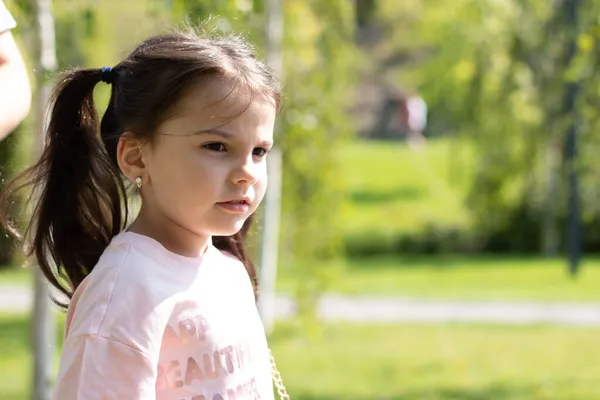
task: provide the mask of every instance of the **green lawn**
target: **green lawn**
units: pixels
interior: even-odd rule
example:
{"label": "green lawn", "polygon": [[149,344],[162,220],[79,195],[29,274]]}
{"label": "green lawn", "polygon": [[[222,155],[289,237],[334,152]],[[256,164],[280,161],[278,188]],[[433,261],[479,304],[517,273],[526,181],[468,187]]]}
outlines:
{"label": "green lawn", "polygon": [[[31,381],[31,375],[32,355],[29,345],[29,320],[26,315],[18,314],[0,314],[0,372],[0,399],[5,400],[24,400],[29,398],[29,393],[27,389]],[[62,332],[62,325],[64,320],[61,316],[57,322],[57,332]],[[57,366],[58,364],[58,352],[57,354]]]}
{"label": "green lawn", "polygon": [[[493,300],[593,301],[600,301],[600,259],[591,259],[584,262],[579,276],[575,279],[570,278],[566,272],[566,261],[557,259],[502,257],[469,257],[448,255],[431,257],[378,257],[349,260],[347,268],[340,272],[330,283],[329,291],[350,294],[389,295],[408,296],[422,298]],[[278,291],[291,292],[296,280],[302,278],[291,271],[281,267],[278,279]],[[302,269],[299,265],[296,270]]]}
{"label": "green lawn", "polygon": [[[370,231],[382,236],[417,232],[429,224],[466,229],[470,223],[469,214],[462,202],[471,178],[469,164],[473,159],[469,145],[461,144],[459,139],[436,139],[428,142],[426,150],[419,152],[412,151],[401,142],[356,141],[341,148],[338,154],[342,163],[345,180],[352,198],[344,212],[344,236],[357,236],[359,240],[368,239]],[[584,262],[582,275],[575,281],[565,275],[565,261],[517,257],[466,257],[442,255],[434,257],[378,257],[348,260],[348,267],[333,280],[328,290],[339,293],[412,296],[421,298],[539,300],[600,300],[600,258]],[[28,283],[31,279],[28,269],[0,270],[0,283]],[[283,265],[279,273],[278,289],[282,291],[292,291],[295,280],[303,278],[292,273]]]}
{"label": "green lawn", "polygon": [[411,233],[418,232],[428,225],[461,228],[469,225],[470,217],[463,202],[471,177],[472,152],[467,144],[462,144],[459,139],[436,139],[428,142],[427,148],[420,152],[415,152],[399,141],[371,141],[357,140],[343,147],[338,155],[344,174],[343,178],[351,194],[351,200],[344,214],[344,229],[346,234],[355,235],[364,232],[393,233]]}
{"label": "green lawn", "polygon": [[516,328],[499,326],[465,325],[436,326],[412,325],[361,326],[336,325],[328,327],[321,339],[313,341],[303,340],[293,335],[273,342],[273,350],[293,398],[317,400],[343,399],[362,400],[382,399],[405,400],[586,400],[600,398],[600,387],[597,383],[600,367],[596,361],[600,355],[600,347],[596,345],[600,330],[545,327]]}
{"label": "green lawn", "polygon": [[[375,325],[369,326],[335,325],[325,326],[321,334],[309,339],[291,323],[280,323],[271,339],[271,346],[288,389],[295,400],[329,400],[340,399],[363,400],[384,399],[399,400],[587,400],[600,397],[600,388],[597,384],[600,368],[595,360],[600,359],[600,347],[596,345],[600,334],[600,329],[564,328],[543,326],[531,327],[515,327],[476,325]],[[0,315],[0,397],[4,400],[22,400],[28,398],[27,389],[30,378],[31,356],[27,346],[28,330],[27,317],[20,315]]]}
{"label": "green lawn", "polygon": [[[432,257],[379,257],[349,260],[346,268],[340,271],[330,282],[329,291],[348,294],[391,295],[424,298],[486,300],[529,300],[552,301],[600,301],[600,259],[588,259],[582,265],[581,274],[574,280],[567,275],[564,260],[539,258],[478,256],[470,257],[445,255]],[[0,270],[0,284],[28,284],[30,280],[30,271],[26,269]],[[278,274],[278,290],[282,292],[292,292],[296,279],[303,279],[283,266]],[[296,271],[302,267],[297,265]]]}
{"label": "green lawn", "polygon": [[31,284],[32,280],[32,272],[30,268],[16,267],[12,267],[8,268],[0,268],[0,285],[9,284]]}

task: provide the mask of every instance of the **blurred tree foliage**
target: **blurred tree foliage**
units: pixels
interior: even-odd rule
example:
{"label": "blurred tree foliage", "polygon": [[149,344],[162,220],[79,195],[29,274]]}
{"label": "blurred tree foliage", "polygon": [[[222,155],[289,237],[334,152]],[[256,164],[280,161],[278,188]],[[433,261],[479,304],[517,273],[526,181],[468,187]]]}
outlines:
{"label": "blurred tree foliage", "polygon": [[[283,151],[283,215],[281,237],[281,265],[294,267],[298,283],[296,293],[303,315],[310,316],[317,295],[335,275],[337,268],[324,269],[320,260],[339,257],[341,252],[340,213],[345,198],[337,162],[334,151],[352,133],[352,126],[345,112],[350,103],[355,75],[353,64],[355,53],[353,41],[354,9],[352,3],[345,0],[320,1],[316,0],[284,1],[283,75],[282,79],[284,96],[277,140]],[[266,14],[266,1],[172,0],[177,20],[185,17],[193,23],[214,16],[211,22],[216,28],[226,32],[230,30],[242,32],[256,43],[261,57],[265,58],[266,40],[265,34]]]}
{"label": "blurred tree foliage", "polygon": [[[568,30],[566,0],[366,0],[348,1],[284,0],[284,103],[278,140],[284,151],[284,216],[282,234],[282,265],[297,267],[300,292],[309,293],[321,290],[333,270],[320,270],[316,261],[340,254],[340,211],[344,203],[343,185],[333,150],[349,137],[354,127],[347,113],[358,68],[409,92],[418,90],[429,103],[431,134],[454,135],[470,141],[475,147],[475,178],[465,199],[474,217],[479,250],[557,252],[563,244],[567,197],[565,178],[570,167],[563,157],[567,128],[575,116],[579,124],[579,157],[575,166],[582,179],[582,217],[586,228],[585,243],[588,249],[600,250],[600,234],[594,227],[600,220],[600,206],[596,199],[599,174],[597,128],[599,41],[598,0],[580,0],[577,31]],[[265,57],[266,0],[149,0],[128,2],[113,0],[54,0],[59,67],[112,65],[123,57],[139,40],[151,33],[188,19],[193,24],[212,16],[211,24],[220,31],[240,31],[257,44],[259,56]],[[22,150],[33,137],[32,124],[25,123],[10,141],[0,142],[0,155],[5,162],[4,177],[11,175],[31,154]],[[30,0],[5,0],[20,24],[17,33],[22,48],[31,49],[33,18]],[[565,108],[565,91],[570,81],[581,84],[574,113]],[[458,173],[473,161],[461,161],[462,150],[457,146],[451,173]],[[354,46],[355,39],[371,39],[359,51]],[[105,101],[108,88],[99,84],[98,98]],[[577,45],[571,57],[570,44],[574,38]]]}
{"label": "blurred tree foliage", "polygon": [[[372,2],[371,19],[365,24],[375,29],[382,38],[373,50],[375,70],[391,83],[420,92],[430,105],[433,134],[451,134],[467,138],[476,146],[476,177],[466,200],[474,216],[481,249],[496,251],[542,251],[554,255],[563,244],[567,197],[566,175],[570,167],[564,157],[567,129],[575,117],[578,123],[579,156],[575,167],[581,176],[583,221],[586,228],[585,243],[588,249],[600,250],[600,236],[595,228],[600,220],[600,208],[596,200],[600,167],[596,155],[600,142],[594,133],[599,121],[596,111],[598,103],[599,22],[597,18],[600,2],[592,0],[571,1],[567,0],[452,0],[380,0]],[[574,111],[565,108],[566,89],[569,83],[578,83],[580,88]],[[575,29],[570,29],[568,7],[572,3],[579,3]],[[460,149],[456,149],[456,169],[461,169]]]}
{"label": "blurred tree foliage", "polygon": [[[353,3],[345,0],[296,0],[284,1],[283,78],[284,101],[277,141],[284,151],[282,251],[281,264],[297,266],[300,277],[298,290],[309,310],[316,293],[323,288],[331,274],[317,266],[315,261],[340,255],[339,214],[344,199],[333,149],[350,136],[352,126],[345,113],[350,100],[354,75],[353,60],[355,55],[353,42],[354,14]],[[99,67],[116,63],[138,42],[146,36],[185,21],[192,25],[208,23],[208,27],[224,32],[234,31],[242,33],[256,43],[260,57],[265,59],[265,39],[266,3],[260,0],[155,0],[137,1],[55,0],[53,4],[56,21],[57,52],[60,70],[76,66]],[[29,0],[11,0],[7,3],[21,24],[21,36],[28,36],[34,23]],[[98,85],[99,110],[109,94],[106,85]],[[3,158],[4,164],[14,156],[8,154]],[[20,153],[30,153],[23,146]]]}

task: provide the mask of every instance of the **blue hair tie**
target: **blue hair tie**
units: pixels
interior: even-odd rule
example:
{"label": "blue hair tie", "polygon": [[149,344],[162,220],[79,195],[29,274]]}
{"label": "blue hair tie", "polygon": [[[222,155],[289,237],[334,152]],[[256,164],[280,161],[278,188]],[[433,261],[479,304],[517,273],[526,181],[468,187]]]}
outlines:
{"label": "blue hair tie", "polygon": [[107,84],[111,84],[113,79],[112,67],[106,66],[101,68],[101,81],[107,83]]}

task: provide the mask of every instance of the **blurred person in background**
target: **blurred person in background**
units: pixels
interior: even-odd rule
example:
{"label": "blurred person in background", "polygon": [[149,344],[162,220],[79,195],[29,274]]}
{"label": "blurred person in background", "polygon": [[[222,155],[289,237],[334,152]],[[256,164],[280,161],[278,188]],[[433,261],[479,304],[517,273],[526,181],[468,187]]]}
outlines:
{"label": "blurred person in background", "polygon": [[420,95],[408,95],[401,101],[401,120],[407,131],[407,142],[410,148],[414,150],[419,150],[424,148],[426,140],[423,133],[427,125],[427,105]]}
{"label": "blurred person in background", "polygon": [[16,22],[6,7],[3,1],[0,0],[0,140],[3,139],[23,121],[29,112],[31,104],[31,89],[27,73],[24,62],[10,30],[16,27]]}

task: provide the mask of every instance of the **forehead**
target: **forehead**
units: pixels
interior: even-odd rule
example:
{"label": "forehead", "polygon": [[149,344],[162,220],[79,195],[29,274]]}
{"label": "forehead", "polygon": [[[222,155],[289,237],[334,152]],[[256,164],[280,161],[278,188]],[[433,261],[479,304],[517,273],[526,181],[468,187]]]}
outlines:
{"label": "forehead", "polygon": [[270,120],[274,119],[276,111],[274,101],[254,92],[246,86],[221,78],[214,78],[196,84],[190,88],[177,106],[176,110],[169,120],[165,122],[164,127],[176,127],[180,132],[184,132],[207,130],[226,125],[249,124],[268,125]]}

